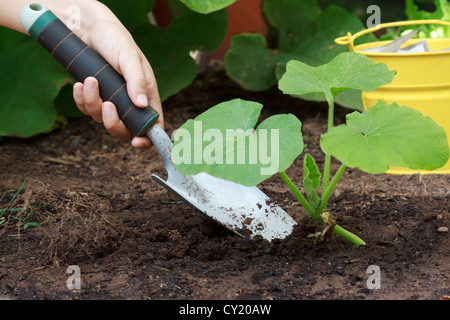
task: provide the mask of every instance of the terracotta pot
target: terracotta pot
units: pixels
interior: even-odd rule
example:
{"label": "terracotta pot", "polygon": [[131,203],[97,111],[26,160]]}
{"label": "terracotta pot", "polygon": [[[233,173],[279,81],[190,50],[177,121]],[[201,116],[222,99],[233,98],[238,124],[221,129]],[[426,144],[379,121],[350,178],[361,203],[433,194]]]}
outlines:
{"label": "terracotta pot", "polygon": [[152,10],[156,20],[159,26],[163,28],[167,27],[169,25],[173,18],[171,11],[168,5],[167,4],[166,0],[156,0],[155,6],[154,6]]}
{"label": "terracotta pot", "polygon": [[229,16],[229,22],[225,38],[223,44],[213,53],[209,54],[210,58],[222,60],[230,46],[230,40],[233,35],[244,33],[260,33],[266,36],[267,30],[267,26],[264,20],[262,10],[261,11],[262,5],[261,0],[238,0],[227,8]]}

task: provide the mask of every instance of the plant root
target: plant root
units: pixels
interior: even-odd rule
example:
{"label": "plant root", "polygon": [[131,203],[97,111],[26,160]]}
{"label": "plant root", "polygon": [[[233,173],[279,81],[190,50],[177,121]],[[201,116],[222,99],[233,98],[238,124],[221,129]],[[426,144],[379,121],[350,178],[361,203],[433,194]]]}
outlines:
{"label": "plant root", "polygon": [[322,231],[317,232],[312,234],[310,234],[306,237],[311,238],[315,238],[314,241],[315,244],[319,244],[324,242],[328,240],[330,241],[334,238],[334,234],[333,230],[336,225],[336,223],[331,214],[329,211],[324,211],[319,215],[322,217],[324,226],[322,230]]}

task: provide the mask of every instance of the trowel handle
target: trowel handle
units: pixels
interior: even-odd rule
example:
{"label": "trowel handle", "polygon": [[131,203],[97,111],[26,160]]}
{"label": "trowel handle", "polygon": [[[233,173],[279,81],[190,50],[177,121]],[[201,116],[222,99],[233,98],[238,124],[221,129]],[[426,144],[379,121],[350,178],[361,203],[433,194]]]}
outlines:
{"label": "trowel handle", "polygon": [[100,97],[105,101],[111,101],[116,107],[120,118],[124,123],[137,137],[145,134],[151,126],[155,124],[159,115],[150,105],[145,108],[140,108],[134,105],[127,93],[127,89],[126,82],[122,76],[98,54],[77,36],[60,20],[49,10],[43,5],[39,3],[29,3],[22,11],[20,15],[20,20],[25,30],[59,61],[62,66],[78,81],[83,82],[87,77],[92,76],[98,80],[99,84]]}

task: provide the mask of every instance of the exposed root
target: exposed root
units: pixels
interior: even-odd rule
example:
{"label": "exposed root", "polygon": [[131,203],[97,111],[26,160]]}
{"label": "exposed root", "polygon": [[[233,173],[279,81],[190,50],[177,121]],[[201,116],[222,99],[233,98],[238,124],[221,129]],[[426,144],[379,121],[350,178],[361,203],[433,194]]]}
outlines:
{"label": "exposed root", "polygon": [[336,223],[332,216],[330,212],[326,211],[325,211],[320,215],[324,221],[323,226],[324,224],[323,230],[312,234],[308,234],[308,238],[315,238],[314,241],[315,244],[323,243],[325,241],[334,239],[333,238],[334,234],[333,230],[336,225]]}

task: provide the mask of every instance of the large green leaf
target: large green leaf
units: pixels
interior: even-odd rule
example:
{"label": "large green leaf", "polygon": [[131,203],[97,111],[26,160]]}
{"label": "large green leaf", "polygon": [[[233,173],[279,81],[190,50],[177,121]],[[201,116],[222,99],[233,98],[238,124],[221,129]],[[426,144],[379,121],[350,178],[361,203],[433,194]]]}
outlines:
{"label": "large green leaf", "polygon": [[312,67],[299,61],[290,61],[287,65],[287,71],[279,82],[279,87],[285,94],[300,95],[312,93],[318,93],[323,94],[329,103],[333,103],[336,96],[342,91],[352,89],[364,90],[369,92],[392,81],[397,71],[390,71],[385,64],[381,63],[376,64],[369,58],[361,54],[352,52],[346,52],[338,55],[329,63],[316,67]]}
{"label": "large green leaf", "polygon": [[135,0],[131,1],[115,0],[101,0],[119,19],[128,29],[132,29],[143,23],[145,23],[147,19],[147,15],[153,7],[155,3],[155,0]]}
{"label": "large green leaf", "polygon": [[188,51],[183,47],[178,47],[167,38],[164,34],[164,30],[150,24],[146,24],[139,27],[133,31],[133,36],[151,64],[158,84],[159,93],[162,101],[166,100],[170,96],[176,93],[191,83],[195,77],[197,70],[195,61],[189,55]]}
{"label": "large green leaf", "polygon": [[178,47],[183,47],[187,50],[197,50],[211,52],[217,49],[222,43],[225,37],[228,21],[228,14],[226,10],[222,10],[208,14],[201,14],[188,10],[179,10],[180,14],[165,30],[166,41],[167,43],[171,42]]}
{"label": "large green leaf", "polygon": [[[38,44],[30,38],[17,33],[14,42],[8,34],[8,43],[0,48],[0,130],[2,134],[28,137],[47,130],[51,128],[55,122],[57,114],[53,101],[57,95],[64,80],[68,76],[62,67]],[[15,45],[7,45],[13,43]]]}
{"label": "large green leaf", "polygon": [[213,51],[221,44],[225,36],[228,15],[226,11],[224,10],[205,15],[194,12],[190,10],[182,10],[180,16],[175,19],[167,28],[163,29],[147,23],[139,26],[131,32],[133,36],[151,64],[157,81],[160,95],[162,102],[170,96],[178,92],[193,81],[197,73],[197,67],[195,62],[190,55],[191,50]]}
{"label": "large green leaf", "polygon": [[348,115],[346,124],[333,128],[327,133],[321,137],[321,147],[325,153],[330,154],[349,167],[356,167],[363,171],[374,174],[386,172],[392,166],[414,169],[433,170],[444,166],[449,158],[449,148],[446,134],[444,129],[436,124],[431,118],[424,116],[418,111],[406,106],[399,106],[395,103],[390,105],[384,102],[380,101],[362,113],[354,112]]}
{"label": "large green leaf", "polygon": [[207,14],[216,11],[218,11],[230,5],[236,1],[237,0],[179,0],[192,10],[197,12],[200,13]]}
{"label": "large green leaf", "polygon": [[[344,35],[348,32],[355,33],[362,30],[364,26],[356,16],[337,6],[329,6],[322,12],[318,6],[315,0],[300,1],[284,0],[264,0],[264,12],[272,26],[278,31],[277,48],[270,48],[265,41],[254,35],[244,34],[234,36],[231,42],[231,46],[225,58],[225,67],[228,75],[248,89],[259,91],[266,90],[275,84],[283,74],[287,62],[293,59],[298,60],[313,66],[317,66],[328,62],[338,54],[347,51],[346,47],[335,45],[334,39]],[[359,95],[348,92],[340,96],[336,102],[353,109],[362,109],[362,101]],[[375,41],[375,37],[372,34],[362,37],[360,41]],[[316,96],[312,99],[323,101],[323,98]]]}
{"label": "large green leaf", "polygon": [[219,104],[203,113],[194,119],[186,122],[174,135],[175,141],[171,157],[181,174],[190,175],[206,172],[214,176],[249,186],[254,186],[276,173],[288,168],[303,149],[303,142],[301,132],[301,122],[294,116],[290,114],[275,115],[265,120],[254,130],[262,107],[260,103],[236,99]]}
{"label": "large green leaf", "polygon": [[54,103],[57,113],[62,116],[73,118],[82,117],[85,115],[77,107],[73,98],[73,83],[68,83],[62,87],[54,101]]}
{"label": "large green leaf", "polygon": [[[277,80],[274,75],[278,63],[284,64],[293,59],[305,59],[295,53],[283,52],[281,51],[277,52],[268,48],[264,37],[259,34],[243,34],[231,38],[231,46],[232,50],[227,53],[225,60],[227,74],[242,85],[245,89],[258,91],[268,89],[276,84]],[[311,62],[311,60],[306,59],[306,62]]]}

